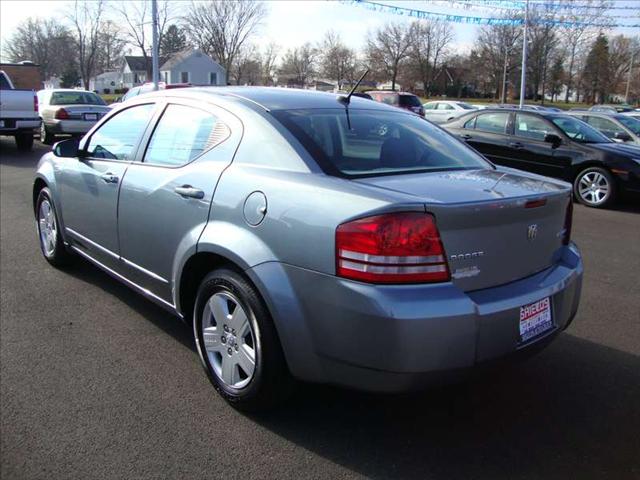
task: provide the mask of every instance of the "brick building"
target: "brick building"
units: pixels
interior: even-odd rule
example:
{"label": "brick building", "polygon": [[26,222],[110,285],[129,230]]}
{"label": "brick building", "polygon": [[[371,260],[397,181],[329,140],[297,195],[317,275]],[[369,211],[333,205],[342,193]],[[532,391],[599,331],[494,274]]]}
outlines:
{"label": "brick building", "polygon": [[10,78],[13,84],[16,89],[26,89],[39,90],[43,88],[43,83],[39,66],[30,62],[22,62],[20,63],[0,63],[0,70],[3,70]]}

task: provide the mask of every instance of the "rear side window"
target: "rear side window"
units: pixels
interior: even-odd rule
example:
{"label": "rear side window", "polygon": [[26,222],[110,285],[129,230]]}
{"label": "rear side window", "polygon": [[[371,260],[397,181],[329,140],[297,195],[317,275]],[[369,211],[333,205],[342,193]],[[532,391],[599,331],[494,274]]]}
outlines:
{"label": "rear side window", "polygon": [[145,163],[168,166],[180,166],[190,162],[205,151],[227,138],[229,133],[228,129],[224,124],[220,123],[214,115],[199,109],[181,105],[171,105],[166,108],[155,129],[152,136],[144,158]]}
{"label": "rear side window", "polygon": [[554,133],[549,125],[541,118],[530,115],[516,114],[515,131],[515,135],[535,140],[544,141],[545,135],[548,133]]}
{"label": "rear side window", "polygon": [[480,130],[501,134],[505,133],[507,123],[509,115],[509,113],[490,113],[479,115],[476,120],[475,129]]}
{"label": "rear side window", "polygon": [[399,105],[405,107],[417,107],[421,106],[420,100],[414,95],[399,95]]}
{"label": "rear side window", "polygon": [[590,125],[599,130],[607,136],[611,138],[615,135],[615,133],[622,130],[622,128],[618,127],[613,121],[606,119],[598,117],[592,116],[587,117],[587,121]]}
{"label": "rear side window", "polygon": [[383,103],[391,105],[398,105],[397,95],[382,95],[380,101]]}
{"label": "rear side window", "polygon": [[424,105],[424,109],[427,110],[431,110],[435,109],[437,104],[432,103],[428,103]]}
{"label": "rear side window", "polygon": [[155,106],[154,104],[147,104],[132,107],[122,111],[108,120],[92,135],[87,148],[88,156],[95,158],[128,161],[133,160],[137,145],[148,123]]}
{"label": "rear side window", "polygon": [[381,175],[429,171],[492,168],[483,158],[447,133],[418,117],[401,111],[396,112],[350,109],[293,110],[272,112],[273,116],[283,124],[302,144],[325,172],[329,174],[350,177]]}
{"label": "rear side window", "polygon": [[439,103],[437,109],[440,110],[454,110],[454,107],[446,103]]}

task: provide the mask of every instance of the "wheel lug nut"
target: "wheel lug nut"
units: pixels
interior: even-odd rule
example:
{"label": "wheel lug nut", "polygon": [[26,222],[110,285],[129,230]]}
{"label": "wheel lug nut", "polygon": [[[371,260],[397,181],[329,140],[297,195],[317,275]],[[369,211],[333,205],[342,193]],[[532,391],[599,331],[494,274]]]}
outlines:
{"label": "wheel lug nut", "polygon": [[225,332],[229,332],[229,327],[225,324],[223,327],[223,328]]}
{"label": "wheel lug nut", "polygon": [[227,337],[223,336],[221,337],[221,341],[223,344],[226,343],[226,338]]}
{"label": "wheel lug nut", "polygon": [[236,333],[235,329],[232,329],[232,334],[235,335],[236,335]]}
{"label": "wheel lug nut", "polygon": [[231,355],[232,353],[232,349],[230,348],[228,348],[228,354]]}
{"label": "wheel lug nut", "polygon": [[239,348],[237,344],[235,345],[235,349],[237,352]]}

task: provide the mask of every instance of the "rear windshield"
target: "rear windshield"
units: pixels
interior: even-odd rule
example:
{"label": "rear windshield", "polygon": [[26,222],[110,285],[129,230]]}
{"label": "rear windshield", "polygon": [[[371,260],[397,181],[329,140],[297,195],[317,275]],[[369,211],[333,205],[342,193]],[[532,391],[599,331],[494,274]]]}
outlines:
{"label": "rear windshield", "polygon": [[417,96],[411,95],[400,95],[399,98],[399,105],[403,107],[417,107],[421,106],[421,103]]}
{"label": "rear windshield", "polygon": [[494,168],[478,154],[442,130],[417,116],[405,113],[370,110],[342,109],[316,109],[312,110],[283,110],[271,112],[305,147],[324,171],[329,174],[349,177],[383,175],[427,171]]}
{"label": "rear windshield", "polygon": [[97,95],[91,92],[79,91],[73,91],[69,92],[55,92],[52,94],[50,104],[53,105],[105,105],[105,102]]}

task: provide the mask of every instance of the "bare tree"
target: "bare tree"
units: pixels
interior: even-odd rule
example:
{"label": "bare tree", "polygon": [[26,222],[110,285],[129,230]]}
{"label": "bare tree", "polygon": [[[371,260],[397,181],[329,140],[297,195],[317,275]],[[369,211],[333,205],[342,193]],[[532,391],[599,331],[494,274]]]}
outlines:
{"label": "bare tree", "polygon": [[356,52],[343,43],[339,35],[333,31],[328,31],[325,36],[319,47],[320,55],[320,73],[329,79],[336,81],[339,89],[341,90],[345,81],[352,82],[355,76],[358,64]]}
{"label": "bare tree", "polygon": [[184,18],[185,27],[192,42],[204,52],[215,59],[225,68],[227,72],[231,72],[235,58],[245,44],[254,35],[266,16],[267,10],[263,3],[252,0],[236,1],[210,0],[203,3],[192,2]]}
{"label": "bare tree", "polygon": [[367,40],[366,51],[366,57],[369,64],[375,74],[381,78],[385,76],[385,80],[391,79],[392,87],[394,91],[398,74],[400,68],[408,56],[411,43],[410,27],[403,24],[388,24],[377,30],[374,34],[370,34]]}
{"label": "bare tree", "polygon": [[261,54],[261,64],[262,76],[261,83],[264,85],[272,85],[276,82],[274,81],[277,71],[276,65],[280,48],[276,43],[270,42],[266,46]]}
{"label": "bare tree", "polygon": [[[147,78],[150,79],[152,75],[151,49],[152,35],[152,25],[153,21],[150,3],[145,0],[131,1],[117,3],[120,6],[116,9],[123,21],[125,36],[128,44],[139,51],[144,58],[147,71]],[[173,4],[168,0],[160,0],[158,3],[158,11],[157,15],[158,25],[158,45],[162,45],[164,36],[167,29],[173,18]]]}
{"label": "bare tree", "polygon": [[98,0],[93,2],[89,2],[76,0],[73,11],[68,17],[71,23],[77,52],[77,61],[80,74],[84,88],[88,90],[90,79],[94,76],[99,58],[100,40],[100,35],[104,26],[104,0]]}
{"label": "bare tree", "polygon": [[310,43],[306,43],[300,47],[289,49],[285,54],[279,72],[280,76],[287,77],[294,82],[296,86],[304,87],[315,74],[316,70],[317,56],[317,51]]}
{"label": "bare tree", "polygon": [[246,84],[249,85],[255,85],[259,83],[261,75],[261,61],[259,53],[255,45],[251,44],[247,44],[239,51],[234,60],[230,74],[230,79],[232,79],[236,85]]}
{"label": "bare tree", "polygon": [[3,53],[10,61],[17,62],[28,60],[38,64],[45,79],[53,75],[60,76],[68,69],[69,65],[74,63],[73,40],[71,33],[67,27],[54,19],[29,18],[19,24],[13,34],[3,45]]}
{"label": "bare tree", "polygon": [[436,75],[448,47],[454,38],[453,30],[450,24],[435,20],[414,21],[411,26],[411,47],[409,51],[411,65],[417,74],[417,77],[422,84],[426,95],[430,95],[431,85]]}
{"label": "bare tree", "polygon": [[99,44],[98,55],[96,63],[96,73],[112,70],[120,66],[122,59],[122,53],[127,43],[122,31],[117,23],[107,19],[98,37]]}

